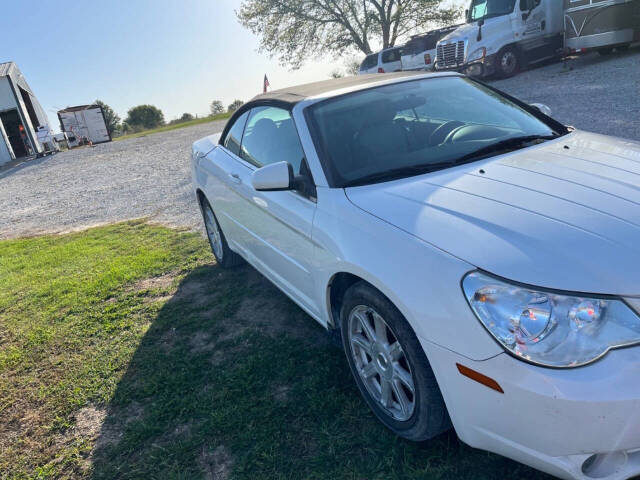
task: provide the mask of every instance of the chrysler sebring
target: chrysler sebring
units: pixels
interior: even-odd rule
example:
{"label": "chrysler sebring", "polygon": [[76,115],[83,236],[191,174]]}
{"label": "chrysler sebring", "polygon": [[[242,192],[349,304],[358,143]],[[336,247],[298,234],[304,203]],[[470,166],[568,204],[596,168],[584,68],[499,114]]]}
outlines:
{"label": "chrysler sebring", "polygon": [[559,477],[623,479],[640,474],[640,143],[578,131],[552,119],[545,105],[530,105],[460,74],[401,74],[349,77],[259,95],[236,112],[221,133],[195,142],[192,152],[193,181],[211,247],[219,265],[229,268],[246,260],[324,327],[339,332],[352,375],[368,406],[382,423],[405,439],[422,442],[452,427],[466,444],[509,457]]}

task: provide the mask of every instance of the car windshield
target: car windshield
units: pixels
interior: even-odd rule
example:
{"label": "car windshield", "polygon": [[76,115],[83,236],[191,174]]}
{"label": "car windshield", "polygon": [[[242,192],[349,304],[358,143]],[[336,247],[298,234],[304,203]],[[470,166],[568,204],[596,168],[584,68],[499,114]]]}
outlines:
{"label": "car windshield", "polygon": [[471,23],[484,18],[491,18],[509,14],[514,11],[516,0],[472,0],[469,10],[468,22]]}
{"label": "car windshield", "polygon": [[467,78],[454,76],[413,80],[369,89],[329,99],[312,105],[308,114],[317,148],[325,166],[331,186],[342,187],[372,183],[424,173],[485,157],[495,148],[520,148],[535,140],[543,141],[566,132],[555,132],[553,128],[505,97],[483,85]]}

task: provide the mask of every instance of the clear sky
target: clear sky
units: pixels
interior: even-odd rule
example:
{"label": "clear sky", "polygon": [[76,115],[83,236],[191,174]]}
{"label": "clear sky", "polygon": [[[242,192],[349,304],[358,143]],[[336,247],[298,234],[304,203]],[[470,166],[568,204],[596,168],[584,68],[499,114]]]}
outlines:
{"label": "clear sky", "polygon": [[59,128],[56,111],[65,107],[90,103],[97,99],[107,102],[123,119],[131,106],[148,103],[161,107],[167,121],[178,117],[185,112],[201,115],[208,114],[208,104],[214,99],[221,99],[225,106],[237,98],[245,101],[261,92],[263,77],[267,73],[272,89],[328,78],[332,70],[344,67],[344,58],[313,59],[300,70],[291,72],[266,54],[258,52],[258,39],[238,23],[234,13],[242,0],[125,0],[61,2],[42,0],[3,0],[0,10],[0,62],[15,60],[49,117],[51,125],[56,132]]}

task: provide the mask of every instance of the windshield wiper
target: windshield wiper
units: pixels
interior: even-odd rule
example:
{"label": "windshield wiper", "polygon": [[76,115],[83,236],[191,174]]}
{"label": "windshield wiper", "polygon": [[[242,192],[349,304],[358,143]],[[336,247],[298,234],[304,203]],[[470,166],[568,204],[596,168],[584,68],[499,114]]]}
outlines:
{"label": "windshield wiper", "polygon": [[491,144],[451,161],[402,167],[375,173],[350,181],[344,184],[343,188],[360,186],[394,180],[428,173],[463,164],[468,163],[500,153],[517,150],[531,146],[532,142],[549,140],[557,138],[559,135],[556,134],[552,135],[534,135],[513,137]]}
{"label": "windshield wiper", "polygon": [[513,151],[531,146],[532,142],[551,140],[556,138],[560,135],[555,134],[553,135],[535,135],[521,136],[508,138],[486,146],[456,159],[453,163],[457,165],[474,161],[494,155],[498,153]]}
{"label": "windshield wiper", "polygon": [[402,167],[375,173],[355,179],[344,184],[343,188],[360,186],[394,180],[427,173],[454,165],[452,162],[441,162],[443,163],[425,164],[417,165],[406,167]]}

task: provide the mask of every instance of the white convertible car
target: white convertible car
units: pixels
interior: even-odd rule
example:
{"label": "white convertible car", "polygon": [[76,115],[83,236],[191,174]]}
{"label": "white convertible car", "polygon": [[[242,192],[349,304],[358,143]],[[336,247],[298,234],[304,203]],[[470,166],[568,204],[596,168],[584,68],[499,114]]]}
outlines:
{"label": "white convertible car", "polygon": [[531,106],[460,74],[401,74],[349,77],[259,95],[235,113],[222,133],[195,142],[192,153],[193,179],[214,256],[223,268],[247,260],[325,328],[339,330],[348,362],[362,396],[382,423],[404,438],[423,441],[453,426],[464,443],[506,456],[562,478],[624,479],[640,474],[640,143],[577,131],[548,117],[543,105]]}

